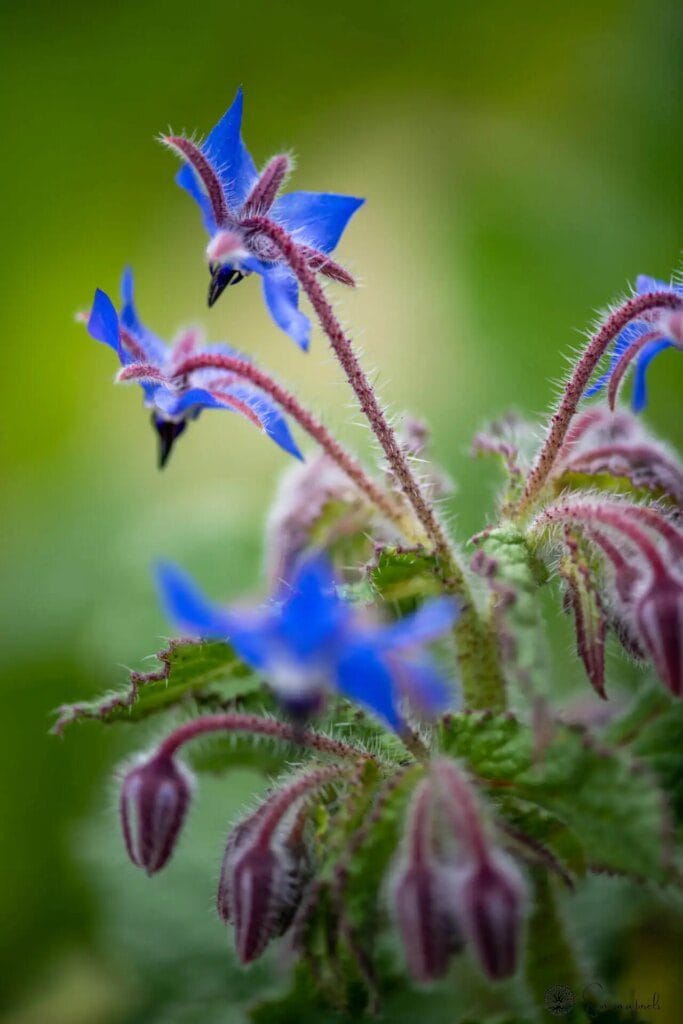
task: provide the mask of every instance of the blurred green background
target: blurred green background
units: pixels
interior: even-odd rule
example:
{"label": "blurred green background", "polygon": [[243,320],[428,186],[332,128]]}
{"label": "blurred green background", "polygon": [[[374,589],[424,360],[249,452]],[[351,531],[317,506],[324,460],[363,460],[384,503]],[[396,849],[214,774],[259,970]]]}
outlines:
{"label": "blurred green background", "polygon": [[[0,266],[2,429],[2,776],[0,796],[0,1010],[8,1024],[169,1024],[241,1020],[240,1007],[266,979],[263,967],[245,975],[235,970],[210,905],[222,833],[255,781],[247,776],[205,784],[191,833],[169,871],[147,883],[125,862],[114,814],[111,765],[145,738],[83,725],[60,742],[47,736],[53,707],[123,683],[126,665],[140,665],[167,632],[150,583],[149,565],[159,555],[191,567],[217,596],[260,588],[264,511],[286,458],[236,417],[207,415],[184,436],[164,474],[155,471],[155,443],[137,390],[111,388],[115,360],[73,321],[98,286],[114,292],[124,263],[135,266],[142,318],[168,338],[179,324],[203,320],[212,336],[244,347],[298,388],[347,439],[367,451],[368,439],[319,335],[308,358],[270,324],[253,282],[231,290],[211,312],[205,308],[204,238],[196,208],[173,184],[174,161],[153,139],[165,127],[208,130],[244,83],[246,139],[258,163],[282,147],[295,147],[299,164],[294,187],[345,191],[369,198],[344,239],[341,256],[363,281],[363,289],[340,297],[341,309],[392,408],[429,417],[437,454],[459,482],[453,507],[464,538],[486,522],[496,472],[466,456],[471,436],[486,418],[510,406],[539,413],[593,314],[641,271],[665,277],[678,265],[683,229],[681,194],[683,18],[678,0],[667,2],[393,2],[150,2],[95,4],[73,2],[2,5],[0,51],[3,105],[3,257]],[[680,1020],[683,994],[672,989],[673,921],[608,888],[584,898],[583,930],[623,969],[623,985],[668,992],[658,1021]],[[679,444],[683,361],[670,351],[652,368],[650,422]]]}

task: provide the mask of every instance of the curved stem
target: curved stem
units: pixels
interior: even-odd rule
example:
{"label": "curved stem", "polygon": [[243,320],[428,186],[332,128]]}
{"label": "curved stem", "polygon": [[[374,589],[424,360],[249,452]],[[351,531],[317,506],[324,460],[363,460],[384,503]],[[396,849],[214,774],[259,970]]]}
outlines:
{"label": "curved stem", "polygon": [[323,449],[370,500],[376,506],[405,533],[410,534],[405,512],[369,477],[361,466],[314,416],[300,404],[296,397],[276,382],[266,373],[247,361],[233,356],[209,353],[190,357],[177,367],[175,375],[182,376],[196,370],[208,368],[222,369],[247,379],[273,398]]}
{"label": "curved stem", "polygon": [[313,305],[321,325],[344,371],[400,485],[424,530],[432,542],[437,555],[448,568],[449,573],[457,578],[454,589],[466,590],[464,572],[458,563],[449,541],[430,504],[423,493],[410,467],[408,460],[382,410],[347,336],[343,330],[314,272],[308,264],[298,245],[284,229],[264,216],[244,220],[243,227],[265,235],[277,246]]}
{"label": "curved stem", "polygon": [[359,749],[326,736],[275,720],[253,715],[235,713],[202,717],[189,721],[175,730],[164,739],[157,750],[157,757],[172,757],[183,745],[199,736],[214,732],[245,732],[269,736],[306,747],[344,759],[358,760],[370,756]]}
{"label": "curved stem", "polygon": [[683,304],[681,297],[672,292],[662,291],[635,296],[620,307],[608,318],[592,339],[577,363],[557,408],[551,419],[549,429],[544,443],[527,478],[524,491],[514,510],[514,515],[518,516],[527,511],[548,478],[585,390],[601,358],[614,338],[633,320],[645,312],[660,309],[679,309]]}

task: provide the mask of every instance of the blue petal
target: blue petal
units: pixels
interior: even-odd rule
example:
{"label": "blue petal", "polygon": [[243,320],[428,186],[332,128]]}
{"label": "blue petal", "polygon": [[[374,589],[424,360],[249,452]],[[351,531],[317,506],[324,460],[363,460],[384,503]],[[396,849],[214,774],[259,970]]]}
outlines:
{"label": "blue petal", "polygon": [[667,348],[674,347],[672,342],[666,339],[658,339],[651,342],[645,346],[637,359],[636,364],[632,397],[632,407],[635,412],[641,412],[645,407],[647,403],[646,375],[647,369],[652,360],[661,352]]}
{"label": "blue petal", "polygon": [[351,699],[371,710],[387,723],[389,727],[399,732],[405,728],[405,724],[396,706],[395,684],[391,673],[373,644],[356,644],[347,649],[337,666],[336,677],[339,690]]}
{"label": "blue petal", "polygon": [[334,646],[342,640],[351,619],[351,609],[337,594],[332,569],[327,559],[321,555],[312,555],[301,563],[295,576],[288,586],[284,586],[280,595],[283,600],[278,627],[278,633],[283,649],[291,653],[294,659],[304,661],[317,660],[329,662],[335,655]]}
{"label": "blue petal", "polygon": [[591,397],[600,391],[609,381],[613,372],[621,357],[631,344],[650,330],[651,326],[642,321],[637,321],[628,325],[619,334],[614,344],[608,370],[597,379],[585,392],[585,397]]}
{"label": "blue petal", "polygon": [[121,356],[119,333],[119,319],[111,299],[101,290],[97,288],[94,298],[87,326],[88,331],[93,338],[110,346],[117,354]]}
{"label": "blue petal", "polygon": [[397,650],[418,646],[436,639],[449,631],[457,620],[459,613],[458,605],[453,599],[445,597],[428,600],[414,613],[387,627],[378,632],[378,641],[384,649]]}
{"label": "blue petal", "polygon": [[162,605],[167,616],[180,630],[194,636],[205,638],[225,638],[229,631],[229,616],[221,607],[208,600],[189,575],[173,564],[162,562],[157,565],[155,572],[156,582]]}
{"label": "blue petal", "polygon": [[347,224],[351,217],[366,200],[349,196],[312,192],[292,192],[278,198],[273,205],[271,213],[272,218],[295,236],[297,241],[305,243],[326,253],[332,252],[336,247]]}
{"label": "blue petal", "polygon": [[168,388],[161,386],[154,391],[154,402],[159,411],[171,418],[176,418],[191,414],[198,411],[202,408],[230,408],[220,401],[203,388],[193,388],[180,392],[176,392]]}
{"label": "blue petal", "polygon": [[282,265],[272,265],[260,264],[255,268],[262,276],[265,301],[276,324],[296,342],[306,352],[310,343],[311,325],[308,319],[298,308],[299,289],[298,284],[290,271]]}
{"label": "blue petal", "polygon": [[232,611],[228,613],[228,635],[231,643],[237,653],[249,666],[258,671],[267,672],[277,666],[278,648],[275,634],[277,613],[269,609],[245,611]]}
{"label": "blue petal", "polygon": [[223,390],[230,395],[246,405],[253,411],[262,423],[265,433],[279,446],[289,454],[303,461],[303,456],[291,434],[287,421],[277,406],[262,393],[245,386],[235,385]]}
{"label": "blue petal", "polygon": [[121,283],[121,291],[122,305],[120,317],[122,326],[130,333],[146,354],[150,362],[160,367],[164,365],[168,350],[164,342],[142,324],[136,309],[134,301],[134,282],[131,267],[126,267],[123,273]]}
{"label": "blue petal", "polygon": [[[288,453],[303,461],[303,455],[293,439],[286,420],[276,405],[268,400],[264,395],[246,386],[235,385],[225,388],[220,388],[222,392],[242,403],[254,412],[259,419],[266,435]],[[156,389],[153,396],[154,404],[164,415],[173,418],[196,414],[203,408],[218,408],[244,415],[240,410],[225,400],[203,388],[192,388],[182,392],[175,392],[162,386]]]}
{"label": "blue petal", "polygon": [[200,209],[204,226],[209,235],[213,236],[217,229],[210,200],[207,194],[202,188],[191,168],[185,163],[177,173],[175,180],[177,184],[188,192],[197,203]]}
{"label": "blue petal", "polygon": [[450,688],[439,671],[431,661],[424,659],[418,660],[403,660],[400,664],[400,669],[395,673],[398,687],[414,708],[429,715],[434,715],[444,710],[452,704],[452,693]]}
{"label": "blue petal", "polygon": [[[211,131],[201,147],[202,151],[215,167],[225,191],[229,206],[236,210],[242,205],[258,177],[257,171],[253,161],[241,138],[241,128],[243,101],[242,89],[240,87],[231,106]],[[215,228],[209,228],[204,205],[198,197],[198,187],[193,173],[189,167],[184,167],[177,176],[177,182],[197,200],[204,215],[205,224],[211,234]]]}
{"label": "blue petal", "polygon": [[636,290],[638,294],[642,294],[651,292],[666,291],[671,291],[678,290],[672,285],[650,276],[646,275],[639,275],[636,280]]}

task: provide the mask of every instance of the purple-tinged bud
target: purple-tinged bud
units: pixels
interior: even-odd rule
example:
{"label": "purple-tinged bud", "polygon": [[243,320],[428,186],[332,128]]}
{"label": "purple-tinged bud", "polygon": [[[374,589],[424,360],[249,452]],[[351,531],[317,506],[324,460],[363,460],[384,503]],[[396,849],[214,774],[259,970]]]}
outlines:
{"label": "purple-tinged bud", "polygon": [[635,613],[636,622],[640,636],[658,674],[674,696],[683,697],[683,582],[669,574],[666,578],[656,581],[638,601]]}
{"label": "purple-tinged bud", "polygon": [[517,966],[526,894],[526,887],[521,874],[514,861],[500,850],[492,849],[484,858],[473,861],[454,872],[454,897],[463,931],[471,943],[485,973],[493,980],[500,980],[513,974]]}
{"label": "purple-tinged bud", "polygon": [[327,783],[340,774],[337,767],[310,773],[297,779],[287,787],[277,791],[251,815],[235,827],[230,834],[224,854],[217,897],[217,910],[222,919],[234,925],[236,950],[240,961],[245,964],[253,961],[262,953],[271,939],[283,934],[289,926],[301,899],[309,868],[303,837],[306,809],[300,805],[310,791]]}
{"label": "purple-tinged bud", "polygon": [[156,754],[131,769],[124,778],[120,798],[120,813],[126,847],[131,861],[151,875],[163,868],[171,856],[184,822],[192,793],[192,777],[188,770],[169,756]]}
{"label": "purple-tinged bud", "polygon": [[452,887],[452,871],[438,860],[433,849],[432,784],[426,780],[417,789],[409,810],[402,853],[391,875],[389,884],[390,906],[402,941],[409,973],[414,981],[425,983],[438,979],[446,973],[451,955],[462,947],[462,935],[454,913],[449,891]]}

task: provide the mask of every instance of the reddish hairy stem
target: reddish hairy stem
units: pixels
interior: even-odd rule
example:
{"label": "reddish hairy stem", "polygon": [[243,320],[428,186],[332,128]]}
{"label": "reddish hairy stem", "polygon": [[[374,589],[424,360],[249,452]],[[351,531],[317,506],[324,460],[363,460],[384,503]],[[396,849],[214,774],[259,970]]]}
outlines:
{"label": "reddish hairy stem", "polygon": [[489,844],[481,821],[479,809],[470,784],[454,763],[446,760],[439,760],[433,767],[441,786],[441,793],[450,812],[450,817],[457,837],[468,849],[473,858],[480,863],[484,863],[488,858]]}
{"label": "reddish hairy stem", "polygon": [[242,227],[266,235],[277,247],[302,286],[315,310],[321,325],[344,371],[402,489],[427,535],[434,544],[435,552],[458,577],[461,591],[464,584],[464,575],[455,558],[447,538],[431,506],[424,496],[393,431],[385,416],[353,350],[351,342],[343,330],[319,282],[298,245],[283,228],[264,217],[255,217],[244,221]]}
{"label": "reddish hairy stem", "polygon": [[267,807],[263,819],[259,821],[256,838],[256,844],[264,847],[268,845],[282,817],[297,799],[302,796],[309,790],[323,786],[333,779],[338,777],[344,770],[341,766],[331,766],[300,776],[278,793]]}
{"label": "reddish hairy stem", "polygon": [[269,736],[348,760],[358,760],[368,756],[362,751],[349,745],[309,730],[303,730],[292,725],[254,715],[236,713],[202,717],[189,721],[175,730],[163,740],[157,751],[157,757],[171,757],[186,743],[202,735],[213,732],[245,732]]}
{"label": "reddish hairy stem", "polygon": [[548,478],[585,390],[601,358],[614,338],[633,320],[647,311],[658,309],[679,309],[683,304],[680,296],[668,291],[648,293],[636,296],[626,302],[609,317],[593,337],[577,363],[557,409],[552,417],[545,441],[528,476],[523,494],[514,510],[515,516],[527,511]]}
{"label": "reddish hairy stem", "polygon": [[378,487],[355,460],[315,417],[299,403],[295,396],[282,387],[267,374],[250,363],[233,356],[210,353],[191,357],[180,364],[175,371],[175,375],[182,376],[196,370],[208,368],[223,369],[248,380],[273,398],[323,449],[370,500],[391,520],[401,527],[405,526],[405,517],[401,510],[382,489]]}

